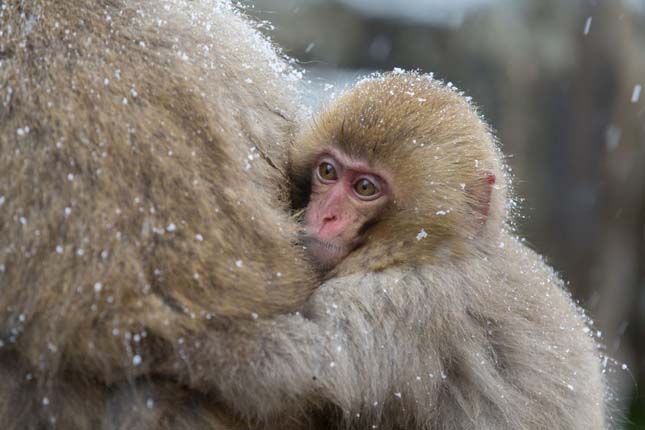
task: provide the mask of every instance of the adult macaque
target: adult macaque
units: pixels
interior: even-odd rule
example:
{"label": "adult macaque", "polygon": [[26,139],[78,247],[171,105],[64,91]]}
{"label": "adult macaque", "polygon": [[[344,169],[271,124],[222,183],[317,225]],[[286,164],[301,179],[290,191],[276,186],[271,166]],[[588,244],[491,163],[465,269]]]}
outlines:
{"label": "adult macaque", "polygon": [[[0,381],[0,429],[190,429],[235,427],[239,421],[214,398],[173,381],[162,374],[168,361],[181,360],[184,379],[201,367],[186,350],[185,341],[216,326],[224,337],[235,322],[298,309],[318,282],[296,241],[297,224],[288,218],[287,150],[296,113],[298,75],[228,2],[133,0],[0,0]],[[244,360],[245,346],[237,343],[228,353],[232,360]]]}
{"label": "adult macaque", "polygon": [[[220,395],[243,414],[270,420],[276,414],[306,402],[319,409],[332,425],[355,428],[488,429],[604,429],[604,387],[594,342],[587,333],[586,319],[564,290],[562,282],[543,260],[509,232],[506,222],[507,188],[503,167],[489,129],[462,95],[425,75],[399,73],[366,80],[324,110],[299,138],[293,155],[291,172],[298,189],[294,200],[304,211],[310,252],[322,267],[329,269],[327,282],[314,293],[305,314],[255,320],[241,335],[201,343],[191,353],[212,359],[188,382],[199,387],[218,386]],[[225,350],[240,342],[247,346],[249,361],[231,361]]]}

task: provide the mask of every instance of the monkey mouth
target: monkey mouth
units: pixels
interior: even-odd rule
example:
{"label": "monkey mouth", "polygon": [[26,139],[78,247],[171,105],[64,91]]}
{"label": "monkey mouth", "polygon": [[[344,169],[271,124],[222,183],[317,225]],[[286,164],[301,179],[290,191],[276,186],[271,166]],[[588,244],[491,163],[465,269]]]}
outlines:
{"label": "monkey mouth", "polygon": [[320,267],[325,270],[331,269],[335,266],[346,256],[352,251],[350,247],[323,240],[314,236],[308,235],[304,237],[304,243],[309,254]]}

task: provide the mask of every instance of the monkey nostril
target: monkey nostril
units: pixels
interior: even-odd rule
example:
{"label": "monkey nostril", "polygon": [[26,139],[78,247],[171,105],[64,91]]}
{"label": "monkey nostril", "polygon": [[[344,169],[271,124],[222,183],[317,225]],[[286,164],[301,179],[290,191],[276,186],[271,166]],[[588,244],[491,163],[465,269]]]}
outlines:
{"label": "monkey nostril", "polygon": [[332,222],[337,220],[337,217],[334,215],[328,215],[323,217],[323,222],[325,223]]}

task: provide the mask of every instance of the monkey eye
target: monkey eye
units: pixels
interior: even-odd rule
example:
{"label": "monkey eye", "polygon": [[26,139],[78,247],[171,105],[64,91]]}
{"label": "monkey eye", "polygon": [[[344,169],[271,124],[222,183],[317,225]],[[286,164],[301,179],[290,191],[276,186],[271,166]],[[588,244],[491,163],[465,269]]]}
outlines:
{"label": "monkey eye", "polygon": [[360,178],[354,185],[354,189],[358,196],[364,198],[368,199],[376,196],[379,191],[376,185],[370,180],[365,178]]}
{"label": "monkey eye", "polygon": [[328,181],[334,181],[338,179],[337,173],[335,167],[331,163],[327,162],[321,162],[318,168],[318,173],[321,179]]}

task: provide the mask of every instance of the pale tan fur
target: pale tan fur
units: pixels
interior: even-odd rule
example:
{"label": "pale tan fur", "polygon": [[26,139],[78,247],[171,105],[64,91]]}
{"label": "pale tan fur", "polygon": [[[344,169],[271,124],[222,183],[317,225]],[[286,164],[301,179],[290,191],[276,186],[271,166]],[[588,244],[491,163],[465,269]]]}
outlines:
{"label": "pale tan fur", "polygon": [[[214,367],[202,377],[218,386],[223,397],[244,414],[265,418],[307,400],[336,426],[354,428],[455,430],[460,429],[605,429],[604,385],[597,352],[583,313],[570,298],[557,274],[536,254],[511,233],[506,223],[506,191],[502,163],[488,128],[461,94],[430,77],[407,72],[368,79],[324,109],[298,139],[291,170],[302,194],[295,199],[304,205],[315,159],[330,145],[388,172],[393,181],[395,203],[365,233],[368,242],[348,256],[313,295],[305,314],[257,321],[240,339],[262,338],[247,362],[227,363],[216,349],[208,352]],[[487,193],[485,180],[493,172],[498,181]],[[423,227],[428,236],[417,236]]]}
{"label": "pale tan fur", "polygon": [[[216,326],[223,336],[233,322],[298,309],[319,281],[295,243],[297,226],[287,215],[286,156],[297,110],[299,76],[241,14],[224,1],[88,0],[11,0],[0,3],[0,334],[0,429],[225,428],[236,422],[215,397],[192,390],[163,375],[166,366],[184,370],[183,379],[202,370],[196,356],[186,355],[184,342]],[[229,356],[244,361],[245,345],[234,345]]]}

